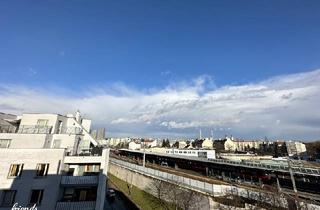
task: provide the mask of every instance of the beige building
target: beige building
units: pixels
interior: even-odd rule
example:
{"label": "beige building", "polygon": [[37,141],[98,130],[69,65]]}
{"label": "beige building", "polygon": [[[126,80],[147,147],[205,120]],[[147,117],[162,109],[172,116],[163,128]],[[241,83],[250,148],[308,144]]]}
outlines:
{"label": "beige building", "polygon": [[213,149],[213,140],[209,139],[205,139],[202,143],[202,148],[205,149]]}
{"label": "beige building", "polygon": [[226,151],[245,151],[245,149],[249,147],[249,148],[253,148],[257,149],[264,143],[261,141],[251,141],[237,140],[233,140],[233,138],[231,138],[227,137],[225,143],[224,142],[224,147]]}

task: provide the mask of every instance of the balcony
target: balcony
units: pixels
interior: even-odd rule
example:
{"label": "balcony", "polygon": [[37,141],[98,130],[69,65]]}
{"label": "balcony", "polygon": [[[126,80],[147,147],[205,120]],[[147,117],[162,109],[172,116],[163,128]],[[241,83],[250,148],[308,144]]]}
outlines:
{"label": "balcony", "polygon": [[17,131],[17,127],[10,125],[0,125],[0,133],[16,133]]}
{"label": "balcony", "polygon": [[26,134],[50,134],[52,129],[52,126],[47,126],[31,125],[20,125],[17,133]]}
{"label": "balcony", "polygon": [[83,131],[82,128],[78,127],[65,127],[58,131],[58,134],[65,134],[74,135],[78,135],[82,134]]}
{"label": "balcony", "polygon": [[57,202],[56,209],[57,210],[94,210],[95,208],[96,202],[94,201],[82,201],[78,202]]}
{"label": "balcony", "polygon": [[97,175],[93,175],[91,176],[62,176],[61,183],[61,185],[66,186],[77,186],[75,185],[84,186],[88,186],[97,185],[98,183],[98,177]]}

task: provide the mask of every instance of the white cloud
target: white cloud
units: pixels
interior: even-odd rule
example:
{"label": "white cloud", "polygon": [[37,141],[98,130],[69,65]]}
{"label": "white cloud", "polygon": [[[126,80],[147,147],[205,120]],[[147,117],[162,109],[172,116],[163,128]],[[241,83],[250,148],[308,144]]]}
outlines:
{"label": "white cloud", "polygon": [[165,135],[178,136],[196,136],[200,127],[205,135],[210,135],[210,131],[214,129],[214,136],[221,136],[231,133],[235,136],[246,138],[258,138],[266,136],[273,138],[315,139],[320,137],[320,113],[318,107],[320,103],[320,70],[309,72],[275,77],[261,82],[238,86],[233,85],[217,88],[210,76],[201,76],[190,82],[178,82],[157,90],[138,90],[118,83],[107,87],[90,88],[81,96],[74,94],[69,90],[62,91],[44,87],[32,88],[24,86],[6,85],[0,85],[0,111],[19,114],[23,112],[47,112],[64,113],[73,112],[78,109],[88,117],[92,118],[96,125],[105,126],[111,135],[161,136]]}

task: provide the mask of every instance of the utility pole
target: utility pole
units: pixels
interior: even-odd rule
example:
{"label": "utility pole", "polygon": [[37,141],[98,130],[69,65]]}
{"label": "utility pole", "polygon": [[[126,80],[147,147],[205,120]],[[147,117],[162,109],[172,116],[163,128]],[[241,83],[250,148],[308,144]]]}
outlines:
{"label": "utility pole", "polygon": [[286,146],[288,155],[287,153],[287,161],[290,175],[293,187],[293,188],[295,195],[296,200],[298,197],[298,192],[297,190],[295,181],[293,172],[291,166],[291,161],[289,157],[289,145],[286,144],[286,143],[285,141]]}
{"label": "utility pole", "polygon": [[145,149],[145,145],[144,138],[142,142],[143,142],[143,166],[145,169],[145,156],[146,158]]}

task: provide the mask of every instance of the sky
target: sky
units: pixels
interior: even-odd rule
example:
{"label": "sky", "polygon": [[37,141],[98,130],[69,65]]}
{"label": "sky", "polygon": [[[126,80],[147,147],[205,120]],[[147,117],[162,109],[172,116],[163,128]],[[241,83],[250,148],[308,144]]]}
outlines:
{"label": "sky", "polygon": [[213,132],[214,137],[232,135],[238,138],[251,139],[263,138],[276,139],[311,140],[320,139],[320,112],[318,106],[320,99],[320,26],[320,2],[316,0],[304,1],[287,0],[253,1],[203,0],[199,1],[179,0],[146,1],[141,0],[93,1],[86,0],[66,1],[28,1],[2,0],[0,4],[0,112],[19,114],[26,112],[51,112],[64,114],[80,110],[85,117],[92,118],[94,127],[106,127],[107,136],[137,136],[177,138],[184,137],[197,137],[200,128],[204,136],[209,136]]}

